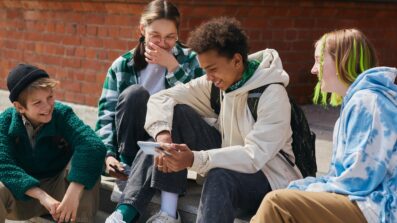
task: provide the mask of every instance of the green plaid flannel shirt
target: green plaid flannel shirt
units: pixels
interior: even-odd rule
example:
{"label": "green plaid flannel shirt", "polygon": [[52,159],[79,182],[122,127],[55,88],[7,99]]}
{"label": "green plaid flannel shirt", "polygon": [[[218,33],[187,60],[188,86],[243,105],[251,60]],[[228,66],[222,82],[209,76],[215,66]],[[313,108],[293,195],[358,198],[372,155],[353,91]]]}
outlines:
{"label": "green plaid flannel shirt", "polygon": [[[123,90],[132,85],[139,83],[139,74],[133,68],[133,56],[134,50],[132,50],[116,59],[108,70],[104,83],[101,96],[99,100],[98,109],[98,119],[96,125],[96,133],[103,141],[107,148],[107,156],[117,156],[117,141],[115,123],[115,111],[119,95]],[[202,76],[205,72],[200,68],[196,57],[196,53],[187,48],[182,48],[178,43],[172,51],[179,64],[179,68],[174,72],[168,73],[166,70],[165,77],[165,86],[168,88],[182,83],[186,83],[195,78]]]}

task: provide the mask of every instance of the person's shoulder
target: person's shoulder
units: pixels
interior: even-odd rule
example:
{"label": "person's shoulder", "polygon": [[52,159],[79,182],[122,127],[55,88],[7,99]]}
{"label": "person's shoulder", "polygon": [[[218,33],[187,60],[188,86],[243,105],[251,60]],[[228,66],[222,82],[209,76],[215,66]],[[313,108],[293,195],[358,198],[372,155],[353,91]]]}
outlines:
{"label": "person's shoulder", "polygon": [[2,123],[2,125],[6,124],[10,122],[17,112],[15,108],[13,107],[8,107],[7,109],[0,113],[0,121],[1,119],[0,123]]}
{"label": "person's shoulder", "polygon": [[173,53],[178,59],[178,57],[186,59],[192,59],[196,57],[197,55],[197,53],[191,49],[184,45],[180,43],[177,43],[173,49]]}
{"label": "person's shoulder", "polygon": [[71,113],[73,113],[73,109],[70,106],[58,101],[56,101],[54,107],[54,112],[53,110],[54,116],[54,117],[65,116]]}
{"label": "person's shoulder", "polygon": [[125,67],[133,65],[130,63],[133,63],[134,49],[131,50],[120,56],[114,60],[111,66],[111,69],[116,70],[125,69]]}

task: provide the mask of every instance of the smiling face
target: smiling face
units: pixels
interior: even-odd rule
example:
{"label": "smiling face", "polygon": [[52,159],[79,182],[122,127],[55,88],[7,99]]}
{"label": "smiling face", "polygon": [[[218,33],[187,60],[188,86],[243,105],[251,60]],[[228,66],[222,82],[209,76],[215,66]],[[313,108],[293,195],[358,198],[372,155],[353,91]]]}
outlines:
{"label": "smiling face", "polygon": [[311,73],[317,75],[319,79],[321,82],[321,90],[324,92],[336,92],[340,89],[337,87],[343,83],[338,79],[337,74],[335,63],[335,62],[329,52],[325,49],[324,48],[323,59],[323,70],[321,78],[320,75],[320,68],[321,64],[320,64],[322,49],[323,48],[321,43],[317,43],[319,44],[316,44],[315,55],[315,62],[311,70]]}
{"label": "smiling face", "polygon": [[150,24],[146,26],[142,25],[140,27],[141,32],[144,37],[146,42],[151,42],[157,45],[167,51],[169,51],[175,46],[176,42],[178,39],[178,33],[176,25],[174,21],[166,19],[159,19],[154,21]]}
{"label": "smiling face", "polygon": [[55,102],[52,88],[40,88],[29,91],[26,97],[26,105],[24,106],[16,100],[14,103],[14,105],[18,111],[20,113],[26,117],[31,123],[35,127],[50,122],[52,118],[52,114],[54,107]]}
{"label": "smiling face", "polygon": [[237,53],[230,59],[224,56],[220,55],[214,50],[211,50],[198,54],[198,59],[201,67],[205,70],[208,80],[213,82],[216,86],[222,90],[226,90],[232,85],[241,79],[244,69],[243,61],[241,55]]}

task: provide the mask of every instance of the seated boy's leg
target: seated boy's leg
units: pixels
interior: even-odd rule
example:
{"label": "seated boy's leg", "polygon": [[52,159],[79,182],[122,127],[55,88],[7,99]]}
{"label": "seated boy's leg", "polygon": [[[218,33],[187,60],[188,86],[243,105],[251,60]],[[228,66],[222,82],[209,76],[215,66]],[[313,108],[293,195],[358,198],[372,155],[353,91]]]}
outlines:
{"label": "seated boy's leg", "polygon": [[325,223],[329,222],[338,223],[346,222],[357,223],[363,223],[367,221],[357,205],[350,201],[346,196],[333,193],[321,192],[309,192],[294,190],[283,189],[274,191],[268,194],[262,202],[255,216],[251,219],[251,223],[280,222],[286,222]]}
{"label": "seated boy's leg", "polygon": [[260,204],[263,198],[271,189],[270,185],[266,177],[262,171],[252,174],[241,173],[225,169],[217,168],[211,170],[208,174],[204,184],[199,207],[197,219],[197,222],[202,223],[208,222],[227,223],[232,223],[234,220],[237,207],[247,211],[254,212]]}
{"label": "seated boy's leg", "polygon": [[[120,204],[127,204],[131,205],[141,213],[144,211],[154,194],[156,189],[173,193],[181,194],[185,193],[187,185],[187,172],[186,170],[175,173],[167,174],[158,171],[153,164],[153,156],[147,155],[140,151],[139,150],[132,164],[130,174],[128,178],[127,185],[123,192],[121,199]],[[213,148],[220,147],[221,141],[219,132],[214,128],[210,126],[192,109],[185,105],[176,105],[174,112],[174,117],[173,130],[172,134],[174,142],[179,143],[186,143],[192,149],[197,148],[201,149],[206,148]]]}
{"label": "seated boy's leg", "polygon": [[4,222],[5,219],[14,220],[27,220],[34,217],[40,216],[47,213],[49,212],[40,204],[38,200],[34,199],[29,200],[25,201],[16,200],[9,189],[3,185],[0,181],[0,222]]}
{"label": "seated boy's leg", "polygon": [[147,155],[141,150],[139,150],[131,166],[131,171],[125,188],[122,194],[121,199],[119,204],[127,204],[133,206],[139,213],[143,212],[149,203],[155,193],[155,189],[151,187],[152,176],[153,168],[153,156]]}
{"label": "seated boy's leg", "polygon": [[209,149],[218,148],[221,146],[221,136],[219,131],[215,127],[211,126],[205,121],[202,118],[195,110],[190,107],[186,105],[181,104],[175,106],[174,109],[172,134],[172,138],[175,143],[183,143],[187,145],[191,150],[205,150]]}
{"label": "seated boy's leg", "polygon": [[[192,150],[203,150],[215,148],[219,148],[221,145],[221,137],[219,131],[205,122],[195,110],[186,105],[176,105],[174,108],[172,135],[172,139],[174,143],[185,143]],[[154,168],[153,171],[153,178],[151,186],[163,191],[180,194],[186,193],[187,181],[187,170],[183,170],[175,173],[164,173]]]}
{"label": "seated boy's leg", "polygon": [[124,90],[119,96],[118,101],[116,108],[116,117],[115,117],[117,136],[117,140],[119,144],[119,152],[128,159],[131,159],[126,164],[130,165],[136,154],[139,149],[136,143],[138,141],[145,141],[151,137],[144,131],[144,126],[147,108],[147,102],[150,96],[147,90],[139,85],[132,85]]}

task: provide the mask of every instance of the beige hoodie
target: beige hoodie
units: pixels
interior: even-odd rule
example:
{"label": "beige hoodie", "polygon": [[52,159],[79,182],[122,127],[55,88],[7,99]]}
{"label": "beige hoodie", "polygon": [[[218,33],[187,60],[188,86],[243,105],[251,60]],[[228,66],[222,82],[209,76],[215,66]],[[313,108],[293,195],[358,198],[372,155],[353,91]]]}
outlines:
{"label": "beige hoodie", "polygon": [[[270,85],[260,97],[257,112],[257,121],[255,122],[247,105],[248,91],[270,83],[282,83],[286,86],[289,80],[288,74],[283,69],[282,64],[277,52],[271,49],[267,49],[248,56],[250,60],[260,61],[260,65],[251,78],[241,87],[231,92],[224,94],[219,117],[213,112],[210,103],[211,82],[207,80],[206,76],[193,80],[187,84],[174,87],[160,92],[150,97],[145,127],[148,133],[153,137],[163,130],[171,131],[173,114],[173,109],[176,104],[185,104],[191,106],[204,118],[218,118],[217,124],[222,135],[222,148],[200,151],[194,151],[194,161],[191,169],[203,175],[213,168],[223,168],[245,173],[253,173],[262,170],[268,179],[272,189],[285,188],[290,181],[298,179],[302,177],[297,167],[292,167],[278,151],[284,150],[293,161],[294,157],[291,146],[292,134],[290,123],[290,105],[287,93],[284,87],[278,84]],[[200,148],[193,149],[200,150]]]}

